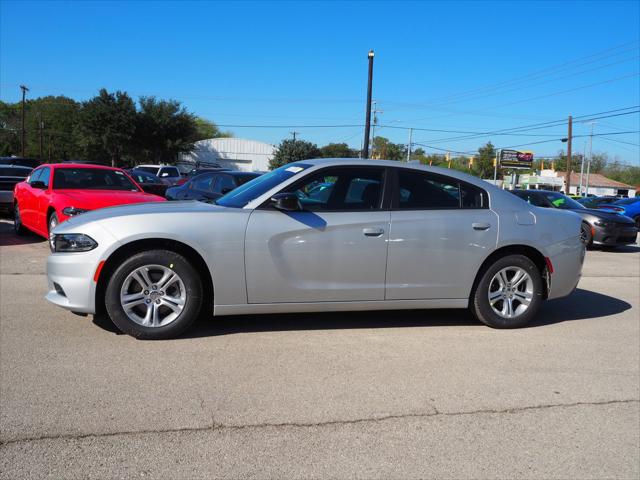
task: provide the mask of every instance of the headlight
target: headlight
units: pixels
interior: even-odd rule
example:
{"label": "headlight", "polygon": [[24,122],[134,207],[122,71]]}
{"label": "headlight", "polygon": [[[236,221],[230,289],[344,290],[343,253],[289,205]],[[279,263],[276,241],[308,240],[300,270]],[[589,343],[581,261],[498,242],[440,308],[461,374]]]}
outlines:
{"label": "headlight", "polygon": [[50,238],[50,245],[52,253],[67,252],[84,252],[92,250],[98,246],[97,242],[87,235],[70,233],[71,234],[53,234]]}
{"label": "headlight", "polygon": [[594,224],[598,226],[603,228],[607,228],[611,226],[611,224],[606,222],[600,221],[595,221]]}
{"label": "headlight", "polygon": [[67,216],[74,216],[88,211],[90,210],[80,208],[72,207],[67,207],[62,210],[63,214]]}

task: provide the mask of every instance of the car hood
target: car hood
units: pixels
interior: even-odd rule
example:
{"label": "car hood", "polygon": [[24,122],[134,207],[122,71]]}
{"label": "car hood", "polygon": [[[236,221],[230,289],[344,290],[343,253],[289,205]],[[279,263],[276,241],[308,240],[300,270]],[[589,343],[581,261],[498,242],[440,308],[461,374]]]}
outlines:
{"label": "car hood", "polygon": [[630,218],[620,214],[601,210],[599,209],[573,209],[571,210],[579,214],[584,217],[593,217],[607,221],[617,222],[618,223],[627,223],[634,224],[634,221]]}
{"label": "car hood", "polygon": [[65,190],[63,189],[54,191],[59,199],[66,199],[70,206],[92,210],[111,206],[145,202],[159,202],[165,200],[161,197],[144,192],[134,191],[100,190]]}
{"label": "car hood", "polygon": [[[243,210],[223,207],[211,204],[193,200],[185,201],[140,203],[97,209],[72,217],[64,223],[73,227],[77,227],[92,222],[121,217],[127,217],[139,215],[151,215],[156,214],[165,216],[168,215],[180,215],[189,213]],[[167,221],[164,217],[162,221]]]}

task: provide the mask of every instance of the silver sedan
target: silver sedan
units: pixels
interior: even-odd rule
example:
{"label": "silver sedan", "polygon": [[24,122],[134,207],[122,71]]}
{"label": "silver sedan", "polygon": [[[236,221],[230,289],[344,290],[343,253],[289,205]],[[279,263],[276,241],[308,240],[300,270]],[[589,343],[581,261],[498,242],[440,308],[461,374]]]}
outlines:
{"label": "silver sedan", "polygon": [[291,163],[242,185],[213,204],[194,201],[141,204],[96,210],[71,218],[54,229],[47,267],[50,302],[79,314],[107,313],[119,330],[139,338],[156,339],[175,337],[184,331],[201,315],[400,309],[469,308],[479,320],[494,328],[522,327],[531,321],[543,300],[569,295],[579,282],[585,251],[580,239],[580,218],[574,213],[536,207],[475,177],[455,171],[394,162],[346,159],[323,159]]}

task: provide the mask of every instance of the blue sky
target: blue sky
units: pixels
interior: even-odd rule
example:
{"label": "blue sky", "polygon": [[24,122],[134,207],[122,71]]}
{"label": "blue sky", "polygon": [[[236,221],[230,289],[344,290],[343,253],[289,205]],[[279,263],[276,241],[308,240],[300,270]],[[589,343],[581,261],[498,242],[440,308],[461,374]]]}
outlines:
{"label": "blue sky", "polygon": [[[342,126],[363,124],[368,50],[375,49],[374,96],[381,111],[378,132],[396,142],[407,143],[408,131],[397,127],[487,132],[640,105],[640,1],[538,2],[288,2],[0,2],[0,100],[18,101],[20,83],[30,87],[30,96],[66,95],[82,101],[103,88],[128,91],[132,96],[150,95],[181,100],[191,112],[227,126],[236,136],[277,143],[295,129],[300,137],[320,144],[343,141],[360,148],[363,128]],[[415,131],[412,140],[440,149],[470,152],[488,140],[505,147],[546,140],[553,141],[518,148],[532,150],[538,155],[554,154],[565,145],[553,139],[566,135],[566,126],[529,131],[527,136],[485,135],[462,140],[459,133]],[[594,151],[603,151],[638,165],[640,134],[634,133],[594,138]],[[595,133],[640,131],[638,113],[597,120]],[[590,125],[576,121],[574,134],[587,135]],[[573,149],[582,152],[586,137],[577,137]],[[340,125],[327,129],[318,125]]]}

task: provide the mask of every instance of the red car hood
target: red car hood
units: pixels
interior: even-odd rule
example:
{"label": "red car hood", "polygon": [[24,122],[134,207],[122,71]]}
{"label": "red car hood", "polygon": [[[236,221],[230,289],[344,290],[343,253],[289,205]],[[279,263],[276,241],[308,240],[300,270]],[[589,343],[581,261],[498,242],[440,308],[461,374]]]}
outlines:
{"label": "red car hood", "polygon": [[68,199],[68,204],[63,207],[71,206],[90,210],[119,205],[147,202],[152,202],[165,201],[165,199],[159,196],[143,192],[108,190],[66,190],[63,189],[54,191],[59,196],[58,201],[64,198]]}

